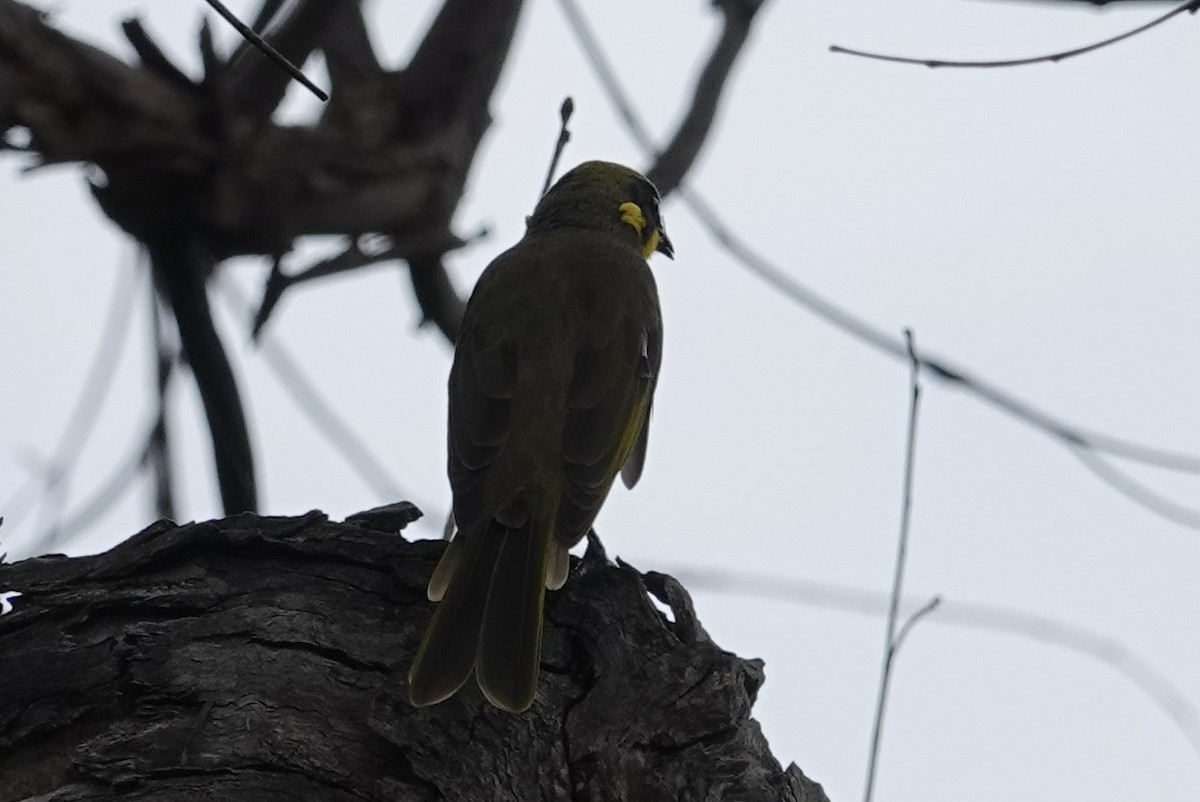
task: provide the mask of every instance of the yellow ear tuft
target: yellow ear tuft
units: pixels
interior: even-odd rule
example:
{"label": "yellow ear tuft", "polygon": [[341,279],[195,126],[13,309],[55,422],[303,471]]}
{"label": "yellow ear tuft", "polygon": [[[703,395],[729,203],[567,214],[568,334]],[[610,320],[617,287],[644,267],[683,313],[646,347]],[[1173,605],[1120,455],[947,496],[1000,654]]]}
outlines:
{"label": "yellow ear tuft", "polygon": [[647,240],[643,243],[643,258],[648,260],[651,256],[658,248],[661,238],[660,232],[656,229]]}
{"label": "yellow ear tuft", "polygon": [[625,202],[620,205],[618,210],[621,214],[621,220],[630,225],[638,232],[640,238],[646,223],[645,217],[640,207],[636,203],[630,202]]}

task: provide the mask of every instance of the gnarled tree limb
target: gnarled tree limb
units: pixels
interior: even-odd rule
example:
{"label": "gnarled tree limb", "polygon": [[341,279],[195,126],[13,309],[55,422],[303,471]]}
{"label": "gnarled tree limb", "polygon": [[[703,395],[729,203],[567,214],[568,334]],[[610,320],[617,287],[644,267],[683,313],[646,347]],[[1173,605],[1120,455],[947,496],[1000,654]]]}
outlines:
{"label": "gnarled tree limb", "polygon": [[[424,586],[444,543],[406,540],[368,527],[412,519],[392,512],[353,518],[359,525],[330,523],[318,512],[298,518],[239,517],[180,527],[162,521],[103,555],[70,559],[53,556],[0,567],[0,589],[21,591],[13,612],[0,618],[0,800],[113,800],[456,800],[743,800],[827,802],[822,790],[793,766],[781,771],[750,712],[763,676],[761,661],[745,661],[717,647],[698,624],[685,592],[672,579],[610,564],[595,550],[576,564],[564,590],[549,594],[539,695],[532,710],[516,716],[490,707],[472,684],[443,704],[417,710],[408,703],[404,675],[431,611]],[[648,588],[673,609],[673,623],[652,604]]]}

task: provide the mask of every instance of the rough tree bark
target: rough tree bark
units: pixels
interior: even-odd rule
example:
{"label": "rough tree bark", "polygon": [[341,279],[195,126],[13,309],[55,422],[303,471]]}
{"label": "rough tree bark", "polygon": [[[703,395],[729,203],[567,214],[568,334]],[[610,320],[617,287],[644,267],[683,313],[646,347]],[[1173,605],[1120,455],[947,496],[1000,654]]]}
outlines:
{"label": "rough tree bark", "polygon": [[[180,527],[162,520],[106,554],[84,558],[46,557],[0,566],[0,591],[20,591],[0,623],[0,802],[75,802],[81,800],[593,800],[827,800],[822,790],[793,765],[782,771],[749,713],[763,679],[762,661],[742,659],[717,647],[698,623],[686,592],[671,578],[608,562],[595,541],[562,591],[550,593],[539,696],[528,714],[512,715],[490,707],[472,684],[443,704],[417,710],[407,703],[404,674],[431,610],[423,589],[444,543],[406,540],[394,530],[419,514],[407,504],[389,514],[367,513],[336,524],[317,511],[298,518],[261,518],[250,514]],[[651,593],[673,612],[670,619],[652,603]]]}

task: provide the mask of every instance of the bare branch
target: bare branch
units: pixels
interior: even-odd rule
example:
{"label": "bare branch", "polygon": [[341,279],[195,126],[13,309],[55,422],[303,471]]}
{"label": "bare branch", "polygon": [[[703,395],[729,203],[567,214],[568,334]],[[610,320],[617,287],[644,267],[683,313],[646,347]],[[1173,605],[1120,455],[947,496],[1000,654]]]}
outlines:
{"label": "bare branch", "polygon": [[265,284],[263,296],[253,322],[252,336],[257,338],[287,289],[309,281],[364,267],[398,260],[407,261],[412,254],[445,253],[487,236],[487,228],[482,228],[465,239],[446,231],[438,232],[433,236],[421,236],[401,242],[379,235],[370,238],[381,240],[381,247],[364,250],[363,243],[369,235],[355,238],[339,253],[292,274],[283,273],[280,258],[275,259]]}
{"label": "bare branch", "polygon": [[262,53],[292,78],[304,86],[322,101],[327,101],[330,97],[309,79],[285,56],[248,26],[240,20],[219,0],[204,0],[248,42]]}
{"label": "bare branch", "polygon": [[165,226],[154,235],[147,234],[143,240],[148,250],[157,288],[171,308],[179,332],[182,351],[196,381],[208,422],[221,497],[226,514],[257,511],[257,494],[253,455],[239,391],[230,361],[215,327],[207,296],[207,279],[216,263],[186,227]]}
{"label": "bare branch", "polygon": [[156,395],[157,403],[155,423],[148,440],[145,455],[145,463],[150,468],[154,485],[154,506],[156,517],[176,520],[176,508],[173,489],[173,462],[169,432],[168,391],[178,356],[174,349],[167,341],[167,331],[164,325],[165,312],[160,303],[155,288],[151,286],[149,296],[156,370]]}
{"label": "bare branch", "polygon": [[1184,12],[1195,13],[1200,7],[1200,0],[1188,0],[1179,6],[1159,17],[1134,29],[1113,37],[1086,46],[1035,57],[1001,60],[971,60],[963,61],[928,59],[888,55],[870,52],[833,45],[829,48],[831,52],[896,63],[924,65],[931,68],[942,67],[965,68],[988,68],[1022,66],[1043,63],[1054,63],[1088,53],[1120,42],[1149,30]]}
{"label": "bare branch", "polygon": [[901,633],[897,635],[898,612],[903,590],[903,579],[906,567],[908,539],[910,530],[917,426],[921,389],[919,381],[921,362],[917,355],[911,330],[905,329],[904,334],[907,354],[910,362],[910,398],[903,480],[902,505],[897,554],[889,602],[883,663],[873,725],[864,795],[865,802],[871,802],[874,788],[885,712],[887,703],[893,666],[901,641],[913,624],[940,602],[937,598],[909,619]]}
{"label": "bare branch", "polygon": [[13,0],[0,0],[0,105],[0,130],[19,125],[29,129],[32,147],[46,163],[81,161],[99,164],[117,159],[168,153],[183,161],[201,156],[209,149],[195,133],[200,118],[195,96],[174,77],[168,78],[157,69],[136,69],[95,48],[76,41],[48,26],[41,12]]}
{"label": "bare branch", "polygon": [[[228,91],[228,98],[233,109],[254,119],[266,122],[282,100],[292,79],[252,44],[246,40],[234,52],[225,66],[222,80]],[[342,4],[358,0],[296,0],[286,18],[270,26],[269,35],[276,50],[292,64],[303,65],[313,51],[319,48],[323,36],[330,32],[332,19]],[[263,22],[262,16],[274,17],[268,13],[274,2],[264,2],[256,23]]]}
{"label": "bare branch", "polygon": [[132,299],[141,290],[143,274],[132,267],[122,270],[114,286],[102,329],[96,338],[97,347],[64,429],[50,456],[42,460],[26,481],[4,502],[3,508],[13,524],[19,524],[23,514],[21,507],[34,504],[40,495],[45,511],[41,534],[30,539],[27,554],[52,548],[65,530],[67,484],[74,473],[77,461],[92,433],[115,376],[117,363],[123,352],[131,319]]}
{"label": "bare branch", "polygon": [[[199,385],[210,425],[224,502],[230,512],[253,508],[255,501],[252,453],[235,381],[205,298],[205,286],[217,262],[235,254],[286,254],[297,237],[313,234],[382,235],[397,243],[392,252],[361,260],[359,266],[386,258],[405,258],[424,317],[453,339],[464,305],[445,272],[441,255],[462,242],[448,228],[482,137],[491,121],[487,106],[511,45],[521,0],[447,0],[408,69],[397,75],[381,71],[370,47],[358,0],[300,0],[288,7],[266,0],[258,17],[282,55],[298,63],[315,49],[325,49],[337,92],[325,115],[313,126],[277,126],[269,120],[287,85],[279,70],[254,54],[225,63],[205,26],[199,34],[205,77],[195,83],[174,67],[136,21],[125,28],[144,64],[136,68],[53,30],[42,14],[14,0],[0,0],[0,133],[19,126],[28,130],[29,150],[48,162],[78,161],[94,164],[100,177],[91,188],[104,211],[124,229],[152,247],[158,284],[174,313],[184,353]],[[278,294],[287,284],[277,275],[270,290]]]}
{"label": "bare branch", "polygon": [[420,108],[422,124],[438,123],[465,114],[487,114],[487,106],[507,56],[518,16],[523,4],[521,0],[492,0],[486,3],[475,0],[445,0],[425,37],[400,77],[403,88],[402,98],[410,113]]}
{"label": "bare branch", "polygon": [[892,647],[893,659],[900,650],[911,631],[920,621],[940,607],[943,601],[941,595],[935,595],[908,617],[900,627]]}
{"label": "bare branch", "polygon": [[456,342],[466,304],[454,288],[446,271],[440,254],[429,253],[410,257],[408,261],[410,278],[415,295],[424,316],[424,323],[433,323],[451,343]]}
{"label": "bare branch", "polygon": [[180,87],[191,90],[196,84],[178,67],[169,59],[163,51],[151,38],[138,19],[134,18],[122,22],[122,29],[127,39],[137,54],[143,65],[157,72]]}
{"label": "bare branch", "polygon": [[708,137],[729,74],[748,37],[751,23],[764,0],[722,0],[717,4],[726,16],[721,36],[698,80],[691,104],[678,130],[666,148],[660,152],[647,128],[634,108],[603,53],[600,44],[574,0],[559,0],[559,4],[580,46],[628,129],[647,154],[654,156],[655,162],[646,172],[664,197],[674,191],[683,181]]}
{"label": "bare branch", "polygon": [[560,109],[560,130],[542,189],[539,197],[544,196],[552,184],[562,154],[570,138],[570,132],[568,127],[569,121],[574,111],[574,100],[569,96],[564,99]]}
{"label": "bare branch", "polygon": [[676,189],[690,170],[709,136],[728,78],[749,36],[751,25],[764,0],[719,0],[714,3],[724,13],[724,24],[721,35],[697,81],[690,106],[675,135],[648,171],[647,175],[664,197]]}
{"label": "bare branch", "polygon": [[[289,392],[292,399],[317,430],[339,451],[362,481],[383,500],[392,500],[407,496],[400,484],[393,479],[384,465],[321,395],[314,382],[306,376],[284,345],[266,336],[260,342],[263,357],[267,365]],[[238,315],[247,316],[251,306],[232,281],[217,281],[217,288]]]}
{"label": "bare branch", "polygon": [[361,1],[347,2],[338,3],[338,11],[333,20],[331,35],[326,36],[321,43],[334,90],[339,93],[346,92],[355,80],[360,80],[364,77],[387,76],[376,55],[362,13]]}
{"label": "bare branch", "polygon": [[[91,527],[131,491],[146,464],[150,440],[154,437],[155,425],[151,423],[148,434],[139,434],[133,440],[128,452],[115,460],[113,468],[84,499],[63,515],[53,529],[42,529],[29,544],[21,548],[22,555],[37,556],[51,550],[64,549],[81,533]],[[139,427],[138,432],[144,431],[144,427]]]}
{"label": "bare branch", "polygon": [[1086,448],[1076,446],[1071,448],[1072,453],[1082,464],[1102,481],[1116,491],[1130,500],[1164,519],[1200,532],[1200,509],[1179,504],[1146,487],[1113,465],[1100,454]]}

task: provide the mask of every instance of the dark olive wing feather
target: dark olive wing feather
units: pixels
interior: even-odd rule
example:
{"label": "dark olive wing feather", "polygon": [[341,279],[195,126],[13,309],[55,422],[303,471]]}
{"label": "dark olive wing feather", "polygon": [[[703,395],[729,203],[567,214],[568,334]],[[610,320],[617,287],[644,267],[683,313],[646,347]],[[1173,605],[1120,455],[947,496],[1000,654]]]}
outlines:
{"label": "dark olive wing feather", "polygon": [[632,489],[640,479],[644,466],[647,451],[649,431],[653,405],[653,395],[657,382],[662,355],[662,327],[654,327],[646,331],[645,349],[639,363],[639,374],[644,373],[650,377],[650,397],[637,439],[621,469],[622,480],[626,487]]}
{"label": "dark olive wing feather", "polygon": [[483,511],[483,489],[486,470],[499,456],[509,435],[511,423],[511,400],[515,384],[516,356],[509,342],[492,326],[464,326],[449,379],[449,411],[448,432],[449,472],[454,492],[456,521],[461,530],[476,526]]}
{"label": "dark olive wing feather", "polygon": [[[563,434],[564,483],[558,516],[556,536],[562,541],[573,543],[586,534],[607,495],[616,474],[645,439],[650,404],[661,358],[661,328],[656,317],[648,321],[637,315],[624,314],[605,340],[593,336],[577,355],[574,374],[568,397],[568,411]],[[638,473],[644,454],[638,458]]]}

